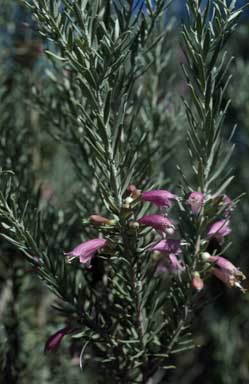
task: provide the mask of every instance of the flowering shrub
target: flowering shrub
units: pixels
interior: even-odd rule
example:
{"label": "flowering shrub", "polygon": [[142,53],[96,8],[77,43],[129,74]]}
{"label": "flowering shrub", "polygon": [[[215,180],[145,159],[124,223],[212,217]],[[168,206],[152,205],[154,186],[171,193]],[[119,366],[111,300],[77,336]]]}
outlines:
{"label": "flowering shrub", "polygon": [[184,171],[185,160],[179,167],[178,193],[174,194],[164,189],[166,176],[174,183],[176,175],[166,168],[176,144],[173,137],[174,127],[169,123],[167,143],[163,144],[164,130],[173,107],[164,95],[160,79],[166,78],[164,14],[167,10],[168,1],[158,0],[153,6],[149,0],[135,12],[131,1],[117,2],[95,1],[24,1],[37,22],[41,35],[54,44],[45,51],[52,64],[47,81],[54,85],[53,91],[36,87],[34,94],[35,103],[50,134],[62,142],[67,150],[77,175],[78,190],[68,216],[66,208],[61,212],[56,206],[49,210],[50,196],[43,210],[38,209],[44,205],[44,194],[36,193],[35,182],[31,187],[33,199],[30,204],[22,188],[22,174],[10,175],[8,163],[2,173],[2,189],[0,199],[0,213],[3,239],[27,258],[37,273],[57,298],[54,308],[65,320],[65,326],[50,336],[45,345],[45,351],[56,351],[66,335],[80,341],[79,363],[82,368],[87,361],[95,359],[101,372],[97,382],[126,383],[162,383],[176,354],[194,347],[194,342],[189,329],[207,279],[213,274],[229,287],[237,287],[244,291],[241,283],[245,278],[242,272],[223,256],[227,248],[226,239],[231,232],[230,217],[237,203],[224,194],[233,179],[228,166],[233,149],[229,141],[223,146],[222,126],[229,103],[223,98],[230,79],[224,46],[242,10],[235,9],[234,2],[216,1],[211,19],[208,23],[210,7],[199,0],[187,0],[190,22],[182,27],[182,50],[184,54],[183,72],[188,89],[184,102],[187,124],[186,143],[191,169],[191,175]]}

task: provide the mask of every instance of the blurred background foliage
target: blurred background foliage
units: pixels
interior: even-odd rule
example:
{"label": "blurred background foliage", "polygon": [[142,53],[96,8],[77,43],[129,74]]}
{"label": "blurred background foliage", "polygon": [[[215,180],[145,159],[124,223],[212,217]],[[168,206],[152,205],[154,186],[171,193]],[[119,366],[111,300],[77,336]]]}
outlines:
{"label": "blurred background foliage", "polygon": [[[13,170],[23,180],[21,194],[28,194],[30,203],[35,205],[38,200],[47,213],[51,231],[63,224],[68,211],[75,211],[75,215],[70,216],[72,231],[79,232],[78,222],[84,217],[84,212],[77,212],[74,203],[76,195],[80,206],[81,192],[77,177],[66,151],[49,133],[49,122],[40,116],[38,111],[31,107],[33,96],[32,90],[33,84],[51,94],[59,92],[46,72],[50,65],[42,51],[48,43],[39,38],[32,18],[18,0],[1,0],[0,21],[0,167]],[[77,341],[73,343],[66,340],[56,353],[44,355],[43,350],[45,341],[49,335],[64,325],[59,318],[54,318],[51,308],[54,298],[36,278],[35,272],[5,241],[1,239],[0,260],[0,353],[1,366],[0,383],[6,384],[19,383],[95,383],[94,367],[89,367],[86,373],[80,373]],[[242,295],[237,291],[227,289],[215,279],[211,279],[203,293],[209,304],[200,310],[193,325],[195,330],[195,340],[199,347],[190,352],[179,354],[176,363],[178,369],[168,374],[167,383],[178,384],[202,383],[207,384],[245,384],[249,382],[249,294]],[[184,142],[185,120],[181,96],[186,95],[186,86],[182,79],[180,64],[184,59],[180,48],[178,26],[186,14],[183,0],[173,2],[167,17],[168,38],[161,54],[165,54],[165,66],[159,78],[155,64],[146,75],[142,96],[138,89],[138,96],[145,99],[147,107],[140,117],[140,125],[145,127],[150,109],[155,114],[152,119],[154,128],[163,127],[159,136],[163,146],[154,169],[162,180],[171,175],[177,184],[176,161],[185,159]],[[249,189],[249,49],[249,29],[246,11],[238,28],[230,41],[228,49],[230,55],[236,58],[232,67],[233,80],[226,96],[231,99],[231,107],[226,121],[227,135],[236,122],[238,126],[234,139],[236,146],[232,160],[236,180],[229,188],[229,193],[233,198]],[[248,245],[249,239],[249,203],[247,195],[242,200],[233,217],[233,245],[229,250],[229,257],[249,275]],[[66,250],[68,240],[63,238],[63,229],[59,229],[51,241],[57,242]],[[154,104],[158,101],[153,98],[154,88],[160,86],[160,108],[155,112]],[[172,146],[172,135],[174,135],[174,151],[168,156],[168,142]],[[52,206],[56,206],[61,217],[55,217]],[[90,206],[94,204],[94,197],[88,196]],[[241,6],[246,1],[238,1]]]}

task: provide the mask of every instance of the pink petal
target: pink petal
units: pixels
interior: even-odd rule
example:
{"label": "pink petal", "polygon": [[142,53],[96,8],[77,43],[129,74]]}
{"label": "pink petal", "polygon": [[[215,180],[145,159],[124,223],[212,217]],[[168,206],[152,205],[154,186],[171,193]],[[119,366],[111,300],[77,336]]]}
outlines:
{"label": "pink petal", "polygon": [[167,229],[173,229],[175,228],[173,223],[171,220],[164,216],[158,215],[154,214],[156,215],[146,215],[139,219],[138,221],[139,223],[144,225],[149,226],[161,232],[167,232]]}
{"label": "pink petal", "polygon": [[177,200],[178,198],[177,196],[166,190],[153,190],[144,192],[141,194],[141,198],[143,201],[147,201],[152,203],[159,207],[165,207],[167,208],[171,206],[172,204],[171,200]]}

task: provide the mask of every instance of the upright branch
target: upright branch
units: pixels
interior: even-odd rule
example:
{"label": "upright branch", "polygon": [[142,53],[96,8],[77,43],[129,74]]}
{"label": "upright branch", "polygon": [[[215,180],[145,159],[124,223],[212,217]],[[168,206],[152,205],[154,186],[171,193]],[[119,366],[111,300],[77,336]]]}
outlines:
{"label": "upright branch", "polygon": [[233,131],[226,142],[222,131],[224,120],[231,100],[226,101],[226,91],[231,79],[229,71],[233,58],[228,56],[228,52],[223,50],[227,41],[236,26],[237,21],[243,10],[235,8],[235,2],[221,1],[220,0],[212,2],[212,7],[210,1],[204,6],[202,1],[187,1],[190,23],[182,27],[183,47],[186,61],[182,66],[190,93],[191,105],[185,100],[186,111],[189,125],[188,136],[188,147],[195,177],[194,188],[199,188],[201,192],[217,196],[222,193],[232,180],[228,163],[234,147],[225,144],[232,139]]}
{"label": "upright branch", "polygon": [[[229,69],[233,59],[228,57],[228,53],[224,49],[228,39],[236,27],[236,23],[242,12],[242,8],[237,10],[235,2],[217,0],[206,4],[199,0],[187,0],[189,23],[182,27],[183,49],[185,56],[185,61],[182,66],[189,90],[189,100],[184,100],[188,122],[187,142],[189,155],[193,171],[193,177],[191,181],[184,180],[185,191],[188,195],[187,203],[191,208],[193,216],[188,218],[184,211],[181,219],[181,231],[189,236],[189,251],[194,256],[190,259],[185,255],[193,269],[194,282],[200,285],[200,276],[205,270],[205,262],[209,260],[219,263],[219,255],[225,252],[229,244],[222,249],[224,239],[231,232],[230,223],[230,218],[238,200],[233,201],[224,193],[233,179],[229,163],[234,147],[230,142],[233,136],[234,130],[226,137],[223,128],[225,118],[230,102],[226,97],[226,91],[231,79]],[[230,286],[240,286],[240,282],[245,277],[235,267],[229,266],[226,273],[220,265],[220,269],[210,269],[214,274]],[[185,207],[181,207],[183,212]]]}

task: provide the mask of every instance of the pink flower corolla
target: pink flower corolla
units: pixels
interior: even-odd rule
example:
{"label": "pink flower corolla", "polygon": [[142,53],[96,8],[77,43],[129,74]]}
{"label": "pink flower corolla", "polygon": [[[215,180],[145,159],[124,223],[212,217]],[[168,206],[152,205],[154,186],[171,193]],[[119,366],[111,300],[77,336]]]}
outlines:
{"label": "pink flower corolla", "polygon": [[225,219],[221,220],[220,220],[212,224],[208,232],[208,238],[216,238],[217,241],[222,242],[223,242],[224,237],[230,234],[231,233],[231,229],[229,225],[229,220]]}
{"label": "pink flower corolla", "polygon": [[80,263],[86,264],[89,268],[92,259],[96,252],[107,245],[107,240],[105,239],[97,238],[95,239],[89,240],[82,243],[77,246],[71,251],[64,254],[69,257],[68,258],[69,262],[75,258],[79,257]]}
{"label": "pink flower corolla", "polygon": [[68,326],[61,329],[49,337],[46,343],[44,348],[44,352],[52,351],[56,351],[60,345],[61,342],[64,336],[73,332],[75,330],[72,328]]}
{"label": "pink flower corolla", "polygon": [[152,203],[161,208],[167,208],[171,207],[172,203],[172,200],[177,200],[178,198],[176,195],[166,190],[153,190],[149,191],[143,192],[142,191],[141,196],[142,201],[147,201]]}
{"label": "pink flower corolla", "polygon": [[151,248],[152,251],[157,251],[161,253],[169,254],[173,254],[177,255],[181,252],[180,245],[180,240],[170,239],[166,239],[168,240],[162,240]]}
{"label": "pink flower corolla", "polygon": [[163,240],[151,248],[151,251],[156,251],[162,254],[162,256],[163,256],[158,264],[156,272],[157,274],[159,273],[168,271],[169,272],[180,272],[184,269],[177,257],[177,255],[181,252],[180,245],[180,240],[169,239],[167,240]]}
{"label": "pink flower corolla", "polygon": [[183,271],[184,268],[183,267],[178,259],[175,254],[169,254],[166,259],[166,262],[168,266],[170,272],[175,272],[179,271],[179,272]]}
{"label": "pink flower corolla", "polygon": [[198,215],[199,214],[204,203],[204,198],[205,198],[203,193],[199,192],[192,192],[189,196],[186,202],[189,206],[190,205],[192,212],[194,215]]}
{"label": "pink flower corolla", "polygon": [[141,218],[138,220],[139,224],[146,225],[144,226],[149,226],[155,229],[160,232],[165,232],[169,234],[173,234],[175,229],[175,227],[172,221],[168,218],[164,216],[156,214],[151,214],[153,215],[146,215]]}
{"label": "pink flower corolla", "polygon": [[228,260],[222,257],[216,256],[210,256],[207,261],[208,261],[214,264],[214,266],[211,270],[212,274],[213,274],[230,288],[235,287],[239,287],[243,292],[244,290],[240,283],[244,280],[245,280],[245,275],[235,266]]}

